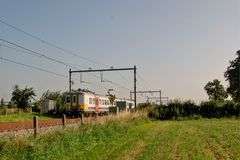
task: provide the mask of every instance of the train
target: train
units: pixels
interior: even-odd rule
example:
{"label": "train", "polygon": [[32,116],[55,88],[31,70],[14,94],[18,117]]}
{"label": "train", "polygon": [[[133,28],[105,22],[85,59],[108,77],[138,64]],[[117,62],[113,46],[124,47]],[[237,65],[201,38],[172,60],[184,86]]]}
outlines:
{"label": "train", "polygon": [[68,92],[66,98],[65,108],[66,108],[67,115],[71,116],[72,115],[78,115],[82,114],[87,115],[98,114],[102,115],[110,113],[109,112],[109,107],[111,106],[116,107],[116,104],[119,102],[125,102],[127,110],[135,108],[133,100],[116,98],[113,103],[113,104],[110,103],[109,96],[99,95],[87,90],[78,89],[77,91]]}

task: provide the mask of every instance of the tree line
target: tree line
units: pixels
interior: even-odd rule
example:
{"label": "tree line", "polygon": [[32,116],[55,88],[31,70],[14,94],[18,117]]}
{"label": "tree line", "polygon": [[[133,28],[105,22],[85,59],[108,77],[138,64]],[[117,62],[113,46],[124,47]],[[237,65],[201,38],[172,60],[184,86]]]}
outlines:
{"label": "tree line", "polygon": [[21,88],[17,85],[16,84],[13,88],[11,100],[6,104],[4,102],[3,98],[1,99],[0,108],[16,108],[23,109],[30,108],[30,107],[37,111],[39,111],[43,104],[45,100],[51,100],[55,101],[57,111],[59,112],[63,112],[64,108],[65,100],[66,96],[66,92],[56,91],[52,91],[48,90],[42,94],[41,98],[38,100],[37,100],[34,98],[36,95],[34,90],[33,87],[27,88],[29,87]]}
{"label": "tree line", "polygon": [[[203,102],[198,105],[191,101],[181,102],[177,100],[170,102],[169,104],[156,106],[153,107],[152,104],[147,103],[139,105],[139,108],[143,108],[148,107],[150,108],[149,112],[149,116],[154,118],[163,120],[168,119],[177,119],[180,117],[190,117],[196,118],[201,117],[212,118],[229,117],[233,116],[240,117],[240,49],[236,53],[237,57],[233,60],[229,61],[229,65],[224,73],[224,77],[227,82],[228,80],[228,85],[226,89],[224,87],[218,79],[213,79],[215,80],[210,81],[204,86],[204,90],[205,90],[209,97],[209,101]],[[226,100],[230,96],[232,100]]]}

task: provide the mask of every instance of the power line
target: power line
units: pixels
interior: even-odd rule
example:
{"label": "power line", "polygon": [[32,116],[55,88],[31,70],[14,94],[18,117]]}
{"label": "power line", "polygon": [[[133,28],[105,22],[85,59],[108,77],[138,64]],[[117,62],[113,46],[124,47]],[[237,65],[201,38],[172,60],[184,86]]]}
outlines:
{"label": "power line", "polygon": [[[74,78],[73,77],[74,80],[82,84],[84,84],[90,85],[93,86],[100,88],[102,88],[108,90],[109,88],[110,87],[106,87],[98,85],[93,82],[89,80],[86,82],[84,82],[82,83],[80,79],[80,82],[78,79]],[[115,92],[125,95],[126,95],[126,93],[119,91],[115,90]]]}
{"label": "power line", "polygon": [[[30,52],[30,51],[23,50],[16,48],[12,47],[2,44],[0,44],[2,46],[9,49],[17,51],[23,53],[27,54],[41,58],[44,58],[52,61],[52,59],[45,58],[48,56],[42,56],[43,54],[37,52],[38,54]],[[69,66],[73,67],[75,67],[70,64],[68,64],[66,63],[66,65],[64,64],[66,66],[71,67]],[[76,66],[77,66],[77,64],[73,64]],[[86,67],[84,66],[79,66],[82,67]],[[62,62],[64,63],[65,63],[65,62]],[[62,64],[61,62],[60,64]]]}
{"label": "power line", "polygon": [[[91,82],[84,82],[86,83],[93,86],[103,88],[108,90],[109,88],[101,86],[99,86]],[[115,90],[115,92],[125,95],[126,93],[119,91]]]}
{"label": "power line", "polygon": [[54,58],[49,57],[45,55],[32,50],[27,48],[15,43],[9,41],[4,39],[0,38],[0,40],[4,42],[12,45],[27,51],[33,53],[30,55],[36,55],[34,56],[42,57],[44,58],[55,62],[69,67],[75,68],[77,68],[73,66],[62,61],[54,59]]}
{"label": "power line", "polygon": [[[91,59],[85,57],[68,50],[63,48],[64,47],[61,47],[48,41],[44,40],[41,38],[30,33],[19,28],[4,21],[0,19],[0,23],[1,23],[11,28],[28,36],[32,38],[42,42],[43,43],[48,44],[48,45],[56,48],[66,53],[84,60],[90,62],[94,64],[98,64],[106,67],[111,67],[111,66],[101,63]],[[127,80],[119,73],[118,73],[121,77],[122,78],[125,80]]]}
{"label": "power line", "polygon": [[[7,58],[1,57],[0,58],[0,59],[5,61],[9,62],[23,66],[33,69],[45,72],[51,74],[61,77],[66,78],[68,78],[68,76],[61,74],[51,71],[47,70],[34,66],[26,64],[12,60]],[[92,82],[87,82],[87,84],[89,84],[93,86],[102,88],[107,89],[108,89],[108,88],[100,86],[97,85]],[[125,93],[118,91],[117,91],[116,92],[123,94]]]}
{"label": "power line", "polygon": [[[136,96],[136,69],[137,69],[135,65],[133,68],[122,68],[112,69],[114,68],[108,69],[104,69],[90,70],[92,69],[86,70],[78,70],[72,71],[70,68],[69,73],[69,90],[70,94],[72,90],[71,84],[72,80],[71,82],[71,77],[72,73],[78,73],[82,74],[80,73],[95,72],[109,72],[118,71],[122,71],[129,70],[134,71],[134,102],[135,106],[137,105]],[[112,83],[114,84],[113,81]],[[130,92],[131,94],[131,91]]]}
{"label": "power line", "polygon": [[57,45],[42,39],[36,36],[21,29],[6,22],[0,19],[0,22],[5,25],[18,31],[33,38],[34,39],[35,39],[42,42],[43,43],[45,43],[60,50],[73,56],[77,57],[81,59],[83,59],[87,61],[92,63],[101,65],[107,67],[111,67],[107,65],[96,61],[94,60],[92,60],[83,56],[80,56],[80,55],[68,50],[61,47]]}
{"label": "power line", "polygon": [[129,91],[132,91],[130,89],[122,86],[112,81],[108,80],[105,80],[108,82],[121,88],[125,89]]}
{"label": "power line", "polygon": [[137,77],[147,84],[150,88],[153,88],[152,85],[145,80],[143,78],[139,73],[137,73]]}
{"label": "power line", "polygon": [[30,68],[41,71],[49,73],[60,77],[67,78],[69,77],[55,72],[54,72],[40,68],[39,68],[35,66],[30,65],[15,61],[7,58],[1,57],[0,58],[1,59],[5,61],[6,61],[20,65]]}
{"label": "power line", "polygon": [[145,86],[142,82],[138,81],[137,80],[138,85],[139,85],[146,90],[148,90],[147,86],[146,88]]}
{"label": "power line", "polygon": [[[0,40],[4,42],[12,45],[27,51],[27,52],[11,47],[9,47],[5,45],[1,44],[2,46],[12,49],[25,53],[30,54],[28,55],[36,56],[42,58],[42,57],[44,58],[55,62],[66,66],[69,67],[76,69],[78,69],[78,68],[72,65],[59,60],[57,60],[53,58],[52,58],[40,53],[27,48],[15,43],[11,42],[7,40],[3,39],[0,38]],[[105,81],[106,81],[112,84],[125,89],[127,90],[131,90],[118,84],[106,79]],[[89,74],[97,78],[99,78],[99,77],[93,74]]]}
{"label": "power line", "polygon": [[[0,22],[5,25],[24,34],[31,37],[32,38],[42,42],[43,43],[48,44],[48,45],[56,48],[62,51],[71,55],[87,61],[92,63],[102,65],[107,67],[111,67],[111,66],[101,63],[91,59],[85,57],[63,48],[57,45],[42,39],[37,36],[34,35],[19,28],[4,21],[0,19]],[[8,41],[3,39],[0,39],[1,40],[5,42],[16,46],[20,48],[31,52],[37,55],[45,58],[62,64],[69,67],[77,69],[77,68],[71,65],[66,63],[52,58],[40,53],[34,51],[26,48],[14,43]],[[106,80],[110,83],[117,86],[125,89],[129,90],[131,90],[127,88],[120,85],[109,80]],[[119,73],[122,78],[126,80],[123,76]]]}

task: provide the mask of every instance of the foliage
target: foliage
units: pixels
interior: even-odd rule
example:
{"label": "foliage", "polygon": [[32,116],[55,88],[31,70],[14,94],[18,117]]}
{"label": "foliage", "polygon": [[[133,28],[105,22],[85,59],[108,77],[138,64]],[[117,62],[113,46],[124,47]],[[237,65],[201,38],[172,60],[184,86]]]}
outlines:
{"label": "foliage", "polygon": [[7,108],[16,108],[17,106],[16,105],[13,101],[9,101],[7,105]]}
{"label": "foliage", "polygon": [[224,74],[224,76],[229,83],[229,85],[227,89],[227,92],[230,94],[234,101],[240,101],[240,89],[239,91],[240,85],[240,67],[240,50],[238,50],[236,54],[237,54],[237,58],[236,58],[232,61],[229,62],[230,64]]}
{"label": "foliage", "polygon": [[140,109],[151,108],[155,106],[155,105],[147,102],[145,103],[140,103],[137,105],[137,109],[139,109],[142,110]]}
{"label": "foliage", "polygon": [[16,104],[18,108],[23,108],[23,109],[27,107],[29,107],[29,104],[30,100],[34,97],[32,96],[36,96],[34,91],[33,88],[29,88],[25,87],[25,89],[20,89],[18,85],[16,85],[13,87],[12,98],[11,100]]}
{"label": "foliage", "polygon": [[52,91],[48,90],[42,94],[41,99],[42,100],[53,100],[57,101],[61,95],[60,91]]}
{"label": "foliage", "polygon": [[46,90],[48,91],[44,92],[40,99],[41,100],[36,103],[38,104],[36,105],[41,106],[44,101],[47,100],[52,100],[56,102],[56,104],[57,112],[61,112],[59,113],[63,112],[65,103],[66,96],[66,92],[61,93],[60,91],[54,91]]}
{"label": "foliage", "polygon": [[203,102],[199,105],[196,105],[195,103],[191,101],[187,101],[183,102],[177,101],[172,102],[167,105],[162,105],[157,107],[150,110],[148,114],[149,116],[150,117],[162,120],[174,119],[178,119],[180,117],[187,117],[191,119],[193,117],[197,117],[216,118],[229,117],[234,116],[239,117],[240,115],[240,105],[239,103],[235,103],[232,101],[221,101],[223,102],[217,101],[212,100],[207,102]]}
{"label": "foliage", "polygon": [[116,98],[116,96],[111,94],[109,95],[108,96],[109,100],[111,105],[113,105],[114,102]]}
{"label": "foliage", "polygon": [[4,108],[4,102],[3,98],[1,98],[0,107],[0,108]]}
{"label": "foliage", "polygon": [[217,79],[212,80],[214,81],[209,81],[205,86],[204,88],[208,95],[210,100],[219,100],[221,101],[227,98],[228,96],[228,95],[220,81]]}

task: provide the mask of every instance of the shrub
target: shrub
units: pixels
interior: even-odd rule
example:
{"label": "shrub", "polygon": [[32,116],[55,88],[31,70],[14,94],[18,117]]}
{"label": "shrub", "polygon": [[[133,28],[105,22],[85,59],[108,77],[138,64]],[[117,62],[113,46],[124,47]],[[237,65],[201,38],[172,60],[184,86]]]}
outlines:
{"label": "shrub", "polygon": [[239,117],[240,115],[240,103],[235,103],[232,101],[218,101],[210,100],[212,101],[203,102],[199,105],[197,105],[192,101],[188,101],[180,102],[179,100],[175,100],[167,105],[161,105],[154,108],[151,108],[151,110],[149,110],[148,116],[154,118],[162,120],[175,119],[179,120],[183,119],[180,117],[186,117],[190,119],[197,119],[201,117],[210,118],[214,118],[229,117],[234,116]]}

